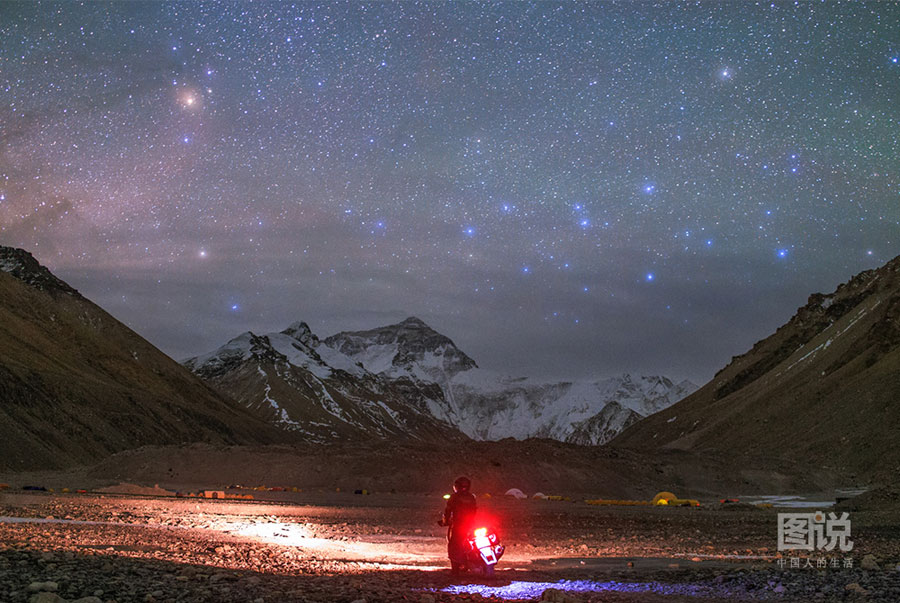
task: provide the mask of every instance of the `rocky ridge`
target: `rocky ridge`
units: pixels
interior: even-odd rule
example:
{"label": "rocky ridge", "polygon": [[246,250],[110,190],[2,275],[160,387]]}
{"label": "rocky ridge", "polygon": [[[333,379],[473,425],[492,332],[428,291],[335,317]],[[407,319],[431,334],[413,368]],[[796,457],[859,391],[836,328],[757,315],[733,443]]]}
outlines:
{"label": "rocky ridge", "polygon": [[285,433],[257,419],[240,406],[212,391],[207,385],[57,277],[24,250],[0,246],[0,460],[0,468],[24,470],[38,468],[49,469],[98,460],[116,452],[148,444],[203,442],[226,444],[247,444],[291,441]]}
{"label": "rocky ridge", "polygon": [[861,272],[829,294],[814,293],[786,324],[729,363],[705,387],[671,407],[629,428],[613,442],[617,446],[646,450],[685,450],[727,458],[750,454],[797,459],[829,468],[850,478],[900,480],[900,453],[895,444],[900,435],[900,407],[895,403],[900,392],[900,256],[880,268]]}
{"label": "rocky ridge", "polygon": [[322,442],[334,439],[373,438],[462,438],[461,434],[451,426],[436,419],[417,401],[416,392],[405,391],[390,380],[374,374],[345,356],[322,344],[305,323],[297,322],[280,332],[259,335],[249,332],[241,334],[213,352],[183,361],[186,367],[218,389],[246,406],[259,416],[284,429],[301,434],[304,438]]}
{"label": "rocky ridge", "polygon": [[[446,427],[478,440],[542,437],[585,444],[601,444],[638,419],[666,407],[697,388],[689,382],[674,383],[665,377],[632,377],[628,375],[587,382],[551,382],[506,376],[483,370],[450,339],[434,330],[419,318],[410,317],[399,323],[365,331],[342,332],[321,340],[301,321],[280,332],[261,335],[244,333],[213,352],[184,361],[185,366],[220,389],[281,426],[315,437],[351,436],[354,429],[334,429],[335,425],[349,426],[348,408],[359,416],[383,415],[377,405],[388,404],[394,414],[354,425],[378,437],[393,436],[415,425],[428,425],[426,432],[446,434]],[[336,396],[345,400],[335,404]]]}

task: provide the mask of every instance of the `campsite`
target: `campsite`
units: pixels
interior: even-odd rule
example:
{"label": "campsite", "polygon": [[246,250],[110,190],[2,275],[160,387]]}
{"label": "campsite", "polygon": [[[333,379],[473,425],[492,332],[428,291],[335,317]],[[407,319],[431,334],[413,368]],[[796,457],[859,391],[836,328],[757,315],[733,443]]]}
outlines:
{"label": "campsite", "polygon": [[[777,514],[790,508],[705,496],[676,505],[669,491],[637,499],[591,497],[575,491],[538,492],[531,484],[478,493],[479,510],[498,521],[507,550],[492,581],[472,575],[461,580],[451,577],[446,559],[446,532],[435,523],[444,503],[443,491],[382,491],[348,487],[242,484],[195,483],[193,498],[182,495],[188,488],[117,483],[80,471],[15,476],[0,496],[0,586],[12,602],[48,601],[207,601],[238,602],[317,601],[323,602],[397,601],[541,600],[567,603],[613,601],[721,602],[738,600],[807,601],[817,592],[842,600],[895,601],[900,592],[900,572],[890,564],[900,557],[900,538],[890,525],[896,506],[887,493],[868,494],[842,501],[834,510],[852,512],[854,553],[846,554],[781,553],[776,546]],[[42,483],[43,490],[23,490],[18,478]],[[813,568],[791,567],[791,557],[812,563]],[[840,567],[814,568],[820,557]],[[88,489],[63,486],[74,479]],[[153,456],[144,454],[143,467]]]}

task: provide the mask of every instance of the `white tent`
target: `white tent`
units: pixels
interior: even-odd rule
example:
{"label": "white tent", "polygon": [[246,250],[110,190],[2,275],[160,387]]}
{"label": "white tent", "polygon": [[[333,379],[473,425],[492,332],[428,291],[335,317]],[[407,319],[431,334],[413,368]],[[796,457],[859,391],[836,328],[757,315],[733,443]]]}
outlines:
{"label": "white tent", "polygon": [[519,489],[515,488],[510,488],[512,489],[507,490],[505,494],[507,496],[511,496],[518,499],[524,499],[528,497]]}

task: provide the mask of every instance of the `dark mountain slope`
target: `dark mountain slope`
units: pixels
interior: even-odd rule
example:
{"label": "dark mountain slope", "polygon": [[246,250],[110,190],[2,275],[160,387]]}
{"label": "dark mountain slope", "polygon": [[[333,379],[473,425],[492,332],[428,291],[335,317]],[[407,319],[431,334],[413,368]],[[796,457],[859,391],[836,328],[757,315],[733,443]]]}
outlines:
{"label": "dark mountain slope", "polygon": [[260,443],[284,441],[291,437],[258,420],[236,404],[220,396],[192,374],[55,276],[23,250],[0,246],[0,467],[15,469],[55,468],[96,460],[115,452],[148,444],[174,444],[183,442],[236,443]]}
{"label": "dark mountain slope", "polygon": [[789,322],[744,354],[737,357],[700,390],[671,407],[632,426],[612,442],[614,446],[646,450],[687,450],[732,458],[744,456],[777,457],[834,469],[838,473],[874,480],[900,472],[900,338],[900,257],[882,267],[860,273],[830,295],[814,294]]}

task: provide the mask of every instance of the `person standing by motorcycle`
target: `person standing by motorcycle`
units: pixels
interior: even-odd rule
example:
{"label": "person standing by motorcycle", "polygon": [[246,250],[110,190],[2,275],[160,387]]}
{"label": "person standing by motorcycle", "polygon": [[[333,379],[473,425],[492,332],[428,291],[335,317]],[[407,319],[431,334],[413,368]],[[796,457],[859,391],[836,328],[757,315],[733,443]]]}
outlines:
{"label": "person standing by motorcycle", "polygon": [[475,496],[471,492],[471,479],[461,476],[455,480],[453,486],[454,492],[448,500],[439,525],[448,527],[448,555],[451,562],[452,573],[457,574],[467,569],[468,542],[476,515],[477,503]]}

